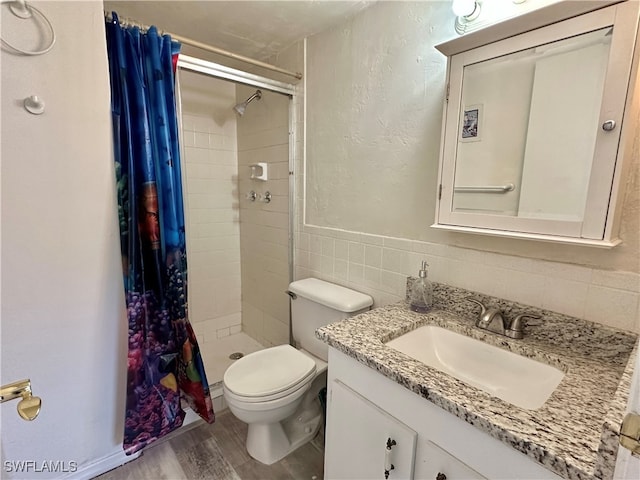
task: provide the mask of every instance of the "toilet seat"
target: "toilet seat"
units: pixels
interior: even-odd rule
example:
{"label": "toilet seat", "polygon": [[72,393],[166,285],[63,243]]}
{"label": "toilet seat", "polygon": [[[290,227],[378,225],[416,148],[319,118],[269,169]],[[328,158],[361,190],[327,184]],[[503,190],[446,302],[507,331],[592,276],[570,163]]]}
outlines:
{"label": "toilet seat", "polygon": [[287,396],[306,386],[316,373],[316,363],[308,356],[289,345],[281,345],[252,353],[236,361],[226,370],[223,380],[224,386],[229,394],[239,400],[250,403],[271,401]]}

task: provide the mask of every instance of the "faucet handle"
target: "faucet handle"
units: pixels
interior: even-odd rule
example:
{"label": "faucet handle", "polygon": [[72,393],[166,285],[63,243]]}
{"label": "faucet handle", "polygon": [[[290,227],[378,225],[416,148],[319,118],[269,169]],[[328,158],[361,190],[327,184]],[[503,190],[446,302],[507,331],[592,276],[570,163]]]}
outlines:
{"label": "faucet handle", "polygon": [[535,319],[539,319],[543,318],[539,315],[525,312],[516,316],[512,321],[510,325],[508,330],[505,331],[506,335],[512,338],[520,339],[523,338],[523,332],[525,326],[538,326],[542,324],[542,322],[530,323],[523,319],[528,318]]}
{"label": "faucet handle", "polygon": [[470,296],[466,297],[464,299],[472,302],[475,303],[480,306],[482,310],[481,311],[480,315],[484,315],[486,313],[487,309],[486,307],[481,301],[474,297]]}

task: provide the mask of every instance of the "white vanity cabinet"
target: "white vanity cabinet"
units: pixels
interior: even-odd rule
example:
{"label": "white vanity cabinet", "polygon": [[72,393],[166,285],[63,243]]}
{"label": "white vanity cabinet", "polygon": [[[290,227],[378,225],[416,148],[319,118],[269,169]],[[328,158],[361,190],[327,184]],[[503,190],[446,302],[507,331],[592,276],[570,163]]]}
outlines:
{"label": "white vanity cabinet", "polygon": [[412,479],[417,433],[407,426],[336,379],[330,387],[332,424],[341,425],[327,433],[325,453],[332,458],[332,462],[326,465],[325,476],[332,479],[353,479],[357,478],[370,479],[387,477],[394,479]]}
{"label": "white vanity cabinet", "polygon": [[[385,479],[385,469],[389,480],[403,479],[438,480],[479,479],[517,479],[556,480],[561,478],[524,455],[387,378],[335,349],[330,347],[329,356],[326,439],[325,444],[325,480]],[[388,439],[395,442],[389,452],[386,448]],[[387,468],[393,463],[394,469]]]}
{"label": "white vanity cabinet", "polygon": [[562,2],[436,46],[448,58],[447,91],[444,112],[438,195],[434,228],[463,232],[606,247],[617,246],[625,172],[629,167],[638,124],[638,33],[640,2],[627,1],[569,18],[572,11],[579,12],[585,2]]}

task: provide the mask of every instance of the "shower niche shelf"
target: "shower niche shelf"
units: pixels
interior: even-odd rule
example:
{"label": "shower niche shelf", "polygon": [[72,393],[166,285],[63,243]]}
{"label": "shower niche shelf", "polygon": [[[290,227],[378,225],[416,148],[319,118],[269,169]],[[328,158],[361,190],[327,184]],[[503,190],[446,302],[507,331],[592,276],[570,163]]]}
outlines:
{"label": "shower niche shelf", "polygon": [[268,179],[268,164],[265,162],[260,162],[250,165],[251,173],[250,177],[252,180],[267,181]]}

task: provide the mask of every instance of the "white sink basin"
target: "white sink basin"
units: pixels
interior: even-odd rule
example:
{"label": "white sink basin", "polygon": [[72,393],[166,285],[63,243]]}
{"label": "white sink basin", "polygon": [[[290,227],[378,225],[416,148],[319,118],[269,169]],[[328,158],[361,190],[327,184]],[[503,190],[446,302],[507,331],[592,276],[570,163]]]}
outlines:
{"label": "white sink basin", "polygon": [[564,372],[552,366],[516,354],[437,326],[423,326],[386,343],[387,346],[403,353],[429,366],[446,373],[470,385],[523,409],[534,410],[542,406],[559,384],[564,376]]}

